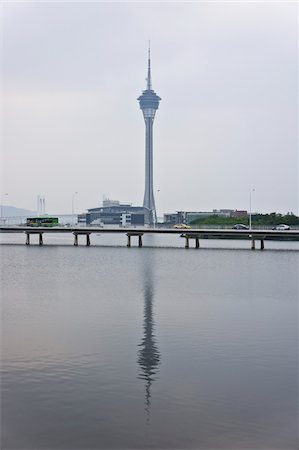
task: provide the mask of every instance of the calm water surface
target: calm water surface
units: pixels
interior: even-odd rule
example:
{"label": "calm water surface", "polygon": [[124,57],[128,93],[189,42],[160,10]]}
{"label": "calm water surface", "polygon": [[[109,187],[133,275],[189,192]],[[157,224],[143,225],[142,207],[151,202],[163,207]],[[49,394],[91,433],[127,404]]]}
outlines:
{"label": "calm water surface", "polygon": [[147,236],[146,247],[126,249],[123,237],[92,237],[92,242],[102,245],[72,247],[70,237],[45,237],[44,247],[22,245],[25,236],[4,236],[1,248],[2,302],[1,449],[280,449],[298,449],[298,280],[299,254],[297,244],[270,244],[265,252],[248,250],[249,243],[224,245],[231,248],[216,249],[217,243],[211,241],[199,250],[179,248],[184,242],[169,241],[169,247],[162,248],[162,240],[157,236]]}

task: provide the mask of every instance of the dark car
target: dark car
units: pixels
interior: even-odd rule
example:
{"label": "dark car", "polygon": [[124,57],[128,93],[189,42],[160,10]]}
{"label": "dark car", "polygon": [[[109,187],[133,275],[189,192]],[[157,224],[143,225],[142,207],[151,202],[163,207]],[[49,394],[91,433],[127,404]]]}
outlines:
{"label": "dark car", "polygon": [[248,230],[249,228],[249,227],[243,224],[235,224],[233,227],[233,229],[240,230]]}

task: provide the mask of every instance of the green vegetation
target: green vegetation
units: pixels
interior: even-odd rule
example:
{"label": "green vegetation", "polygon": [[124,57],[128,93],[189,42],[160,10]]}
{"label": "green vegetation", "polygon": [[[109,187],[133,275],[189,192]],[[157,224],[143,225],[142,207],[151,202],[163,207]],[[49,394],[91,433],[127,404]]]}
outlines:
{"label": "green vegetation", "polygon": [[[265,226],[270,227],[275,226],[280,224],[293,225],[299,225],[299,217],[293,214],[284,215],[274,212],[269,214],[252,214],[252,226]],[[232,226],[237,223],[241,223],[249,226],[249,216],[237,217],[225,217],[217,215],[207,217],[203,218],[199,218],[191,222],[190,225],[195,226],[211,225],[220,226]]]}

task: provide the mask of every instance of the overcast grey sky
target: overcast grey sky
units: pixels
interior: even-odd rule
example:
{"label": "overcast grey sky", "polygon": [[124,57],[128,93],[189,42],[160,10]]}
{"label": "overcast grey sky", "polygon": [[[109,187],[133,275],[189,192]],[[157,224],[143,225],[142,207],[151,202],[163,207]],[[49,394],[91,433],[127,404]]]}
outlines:
{"label": "overcast grey sky", "polygon": [[37,194],[45,195],[48,212],[70,213],[73,193],[77,191],[75,208],[79,211],[101,204],[103,196],[138,205],[142,204],[144,191],[144,122],[137,100],[145,86],[148,38],[151,40],[153,88],[162,99],[154,124],[154,179],[157,214],[179,210],[210,210],[216,208],[249,209],[249,191],[255,188],[252,198],[253,210],[263,212],[298,212],[298,186],[297,109],[298,105],[297,52],[297,2],[277,2],[124,3],[54,3],[4,2],[1,7],[3,44],[2,48],[3,110],[2,193],[8,193],[5,203],[35,210]]}

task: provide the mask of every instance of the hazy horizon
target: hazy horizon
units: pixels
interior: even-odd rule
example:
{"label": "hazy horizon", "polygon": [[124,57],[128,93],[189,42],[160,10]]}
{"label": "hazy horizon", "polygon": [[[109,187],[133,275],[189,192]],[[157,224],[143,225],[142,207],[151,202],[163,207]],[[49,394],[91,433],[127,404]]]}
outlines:
{"label": "hazy horizon", "polygon": [[2,38],[2,62],[3,136],[1,198],[3,204],[36,211],[37,194],[45,196],[47,213],[71,213],[73,197],[76,212],[101,205],[104,196],[125,203],[142,204],[144,192],[144,122],[137,100],[145,86],[148,38],[151,40],[153,89],[162,98],[154,123],[154,174],[155,198],[158,215],[178,210],[249,209],[249,196],[252,189],[252,210],[258,212],[298,213],[298,92],[297,88],[298,34],[298,6],[294,2],[107,3],[5,3],[1,4]]}

